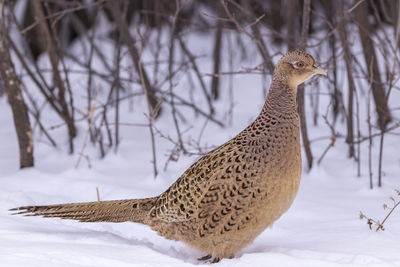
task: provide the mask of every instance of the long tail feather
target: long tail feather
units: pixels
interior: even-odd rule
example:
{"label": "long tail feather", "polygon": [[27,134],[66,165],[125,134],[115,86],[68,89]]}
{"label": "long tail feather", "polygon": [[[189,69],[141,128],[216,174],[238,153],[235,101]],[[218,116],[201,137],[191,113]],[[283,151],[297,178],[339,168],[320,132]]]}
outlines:
{"label": "long tail feather", "polygon": [[119,200],[111,201],[102,201],[82,203],[61,204],[40,206],[26,206],[10,209],[10,211],[16,211],[12,214],[23,214],[27,216],[60,217],[58,218],[77,220],[83,222],[123,222],[128,221],[137,222],[145,224],[149,224],[149,212],[154,205],[156,198],[148,198],[144,199]]}

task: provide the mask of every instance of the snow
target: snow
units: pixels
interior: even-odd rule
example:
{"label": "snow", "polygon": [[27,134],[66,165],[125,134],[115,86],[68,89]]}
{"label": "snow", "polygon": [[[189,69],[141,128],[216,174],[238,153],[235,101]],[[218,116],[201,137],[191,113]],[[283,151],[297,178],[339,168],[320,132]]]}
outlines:
{"label": "snow", "polygon": [[[10,109],[4,96],[0,101],[0,194],[0,266],[191,266],[201,264],[196,259],[204,255],[180,242],[167,240],[159,236],[147,226],[134,223],[81,223],[73,221],[35,217],[11,216],[8,209],[16,206],[91,201],[96,200],[96,187],[102,200],[150,197],[163,192],[198,156],[181,156],[177,162],[170,162],[167,169],[163,170],[168,154],[173,147],[167,140],[157,137],[157,155],[160,174],[154,180],[152,172],[150,141],[146,127],[121,126],[121,144],[117,152],[109,151],[104,159],[100,159],[98,148],[89,144],[84,153],[90,157],[90,164],[83,158],[79,167],[75,168],[79,153],[68,155],[66,131],[62,127],[51,132],[56,137],[59,147],[51,147],[45,137],[35,130],[35,167],[22,170],[18,169],[18,147]],[[347,158],[347,147],[342,137],[328,152],[321,164],[308,171],[304,168],[300,190],[292,207],[271,228],[266,230],[250,245],[238,253],[234,259],[223,259],[217,266],[400,266],[400,211],[395,211],[386,223],[384,232],[370,231],[365,220],[358,219],[360,211],[373,218],[381,220],[388,213],[382,209],[383,202],[390,203],[389,196],[395,196],[394,189],[399,188],[400,158],[398,151],[398,137],[388,134],[385,139],[383,187],[370,190],[368,176],[367,142],[362,143],[362,176],[357,178],[357,163]],[[234,75],[234,121],[222,129],[209,121],[200,141],[202,146],[216,146],[231,138],[255,118],[263,103],[260,75]],[[143,100],[134,100],[133,111],[129,102],[123,102],[121,106],[121,122],[146,123],[146,118],[143,114]],[[198,139],[205,120],[189,111],[187,115],[191,123],[183,124],[183,129],[190,129],[184,140]],[[319,126],[313,126],[309,120],[310,137],[314,140],[331,135],[329,129],[320,119]],[[166,107],[162,119],[156,122],[156,127],[173,136],[175,132],[171,125],[170,111]],[[227,121],[228,97],[224,96],[216,105],[220,120]],[[330,142],[329,138],[314,142],[312,148],[317,160]],[[78,125],[79,135],[75,142],[77,152],[81,149],[87,124],[81,121]],[[210,53],[202,46],[207,40],[191,40],[191,48],[198,54]],[[59,119],[50,113],[43,116],[47,127],[59,123]],[[372,152],[375,181],[378,153],[378,143],[376,139]],[[79,91],[86,85],[79,75],[71,75]],[[210,69],[209,56],[199,60],[203,69]],[[176,89],[184,92],[189,85],[183,78]],[[320,114],[324,114],[327,104],[326,96],[322,98]],[[321,87],[322,93],[327,93],[322,80],[318,86],[314,79],[311,84]],[[75,100],[84,109],[85,98]],[[258,59],[254,59],[247,66],[256,66]],[[235,64],[236,70],[245,65]],[[228,84],[228,79],[222,79],[223,83]],[[105,43],[105,50],[111,48]]]}

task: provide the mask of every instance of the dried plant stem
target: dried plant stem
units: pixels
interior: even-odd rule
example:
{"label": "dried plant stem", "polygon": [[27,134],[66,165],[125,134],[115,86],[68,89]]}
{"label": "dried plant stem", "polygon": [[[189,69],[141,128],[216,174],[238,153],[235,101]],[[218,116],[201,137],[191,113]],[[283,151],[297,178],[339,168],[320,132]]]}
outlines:
{"label": "dried plant stem", "polygon": [[156,152],[155,143],[155,139],[153,127],[153,117],[155,113],[156,115],[158,111],[158,107],[155,107],[152,111],[152,108],[151,103],[148,96],[148,90],[144,81],[143,76],[143,72],[142,68],[143,68],[142,62],[143,46],[143,38],[141,34],[140,30],[138,27],[137,32],[139,37],[140,43],[139,57],[138,64],[139,68],[139,72],[141,79],[142,87],[146,97],[148,110],[148,114],[147,116],[149,123],[149,128],[151,140],[152,148],[152,153],[153,161],[152,159],[153,167],[153,172],[154,178],[156,178],[158,174],[157,163]]}
{"label": "dried plant stem", "polygon": [[173,81],[173,64],[175,45],[176,28],[177,24],[177,18],[179,14],[181,8],[178,0],[175,1],[176,9],[173,19],[171,30],[169,48],[169,56],[168,69],[170,78],[169,79],[169,89],[171,100],[170,102],[171,106],[172,116],[174,124],[178,138],[179,145],[179,149],[185,152],[185,148],[183,144],[182,137],[178,120],[176,113],[176,109],[174,96],[173,91],[174,86]]}
{"label": "dried plant stem", "polygon": [[[313,157],[311,149],[310,141],[308,135],[307,125],[306,120],[305,109],[304,84],[301,84],[298,88],[298,92],[297,96],[298,100],[298,107],[300,122],[302,141],[303,139],[303,145],[305,152],[307,160],[308,165],[308,169],[311,169],[313,164]],[[301,36],[299,44],[299,48],[304,50],[306,46],[307,42],[309,26],[310,18],[310,11],[311,9],[310,4],[310,0],[305,0],[303,6],[302,25]]]}
{"label": "dried plant stem", "polygon": [[[380,142],[379,153],[378,174],[378,186],[381,187],[382,185],[382,168],[383,160],[382,162],[383,155],[383,151],[384,137],[385,133],[384,129],[381,129]],[[391,70],[390,75],[389,88],[385,98],[386,105],[387,105],[389,97],[393,87],[393,85],[396,69],[396,57],[393,61],[392,69]],[[394,54],[397,54],[397,52],[399,45],[400,24],[400,19],[398,19],[397,23],[395,39],[395,44]],[[400,15],[400,7],[398,10],[399,14],[397,15]]]}
{"label": "dried plant stem", "polygon": [[357,164],[357,176],[360,177],[361,175],[361,142],[359,142],[361,138],[360,119],[359,100],[357,92],[355,93],[356,107],[356,111],[357,115],[356,119],[357,127],[357,158],[356,156]]}
{"label": "dried plant stem", "polygon": [[325,115],[322,116],[326,124],[327,124],[331,131],[331,141],[318,160],[317,162],[318,166],[322,161],[325,156],[329,150],[331,148],[334,146],[338,135],[335,130],[334,125],[331,124],[328,120],[328,114],[332,101],[335,101],[333,100],[332,100],[327,107]]}
{"label": "dried plant stem", "polygon": [[96,191],[97,201],[101,201],[100,196],[99,190],[97,186],[96,189]]}
{"label": "dried plant stem", "polygon": [[400,205],[400,201],[398,201],[390,210],[389,212],[383,220],[382,220],[381,224],[383,227],[383,225],[386,221],[391,215],[396,208]]}
{"label": "dried plant stem", "polygon": [[368,133],[369,138],[368,153],[368,163],[369,173],[370,189],[373,189],[373,182],[372,163],[372,133],[371,114],[371,101],[372,81],[372,75],[370,75],[370,84],[368,90],[368,96],[367,113]]}
{"label": "dried plant stem", "polygon": [[381,187],[382,185],[382,167],[383,149],[384,139],[385,131],[383,130],[381,130],[380,140],[379,151],[378,169],[378,187]]}
{"label": "dried plant stem", "polygon": [[[216,74],[220,72],[221,59],[222,45],[222,22],[218,21],[215,35],[215,39],[213,51],[213,73]],[[212,78],[211,83],[211,94],[214,100],[219,99],[220,93],[219,87],[220,83],[220,79],[214,75]]]}
{"label": "dried plant stem", "polygon": [[[76,135],[76,130],[73,117],[73,110],[69,110],[66,98],[66,89],[58,67],[59,59],[52,35],[47,23],[47,21],[41,6],[40,0],[33,0],[34,11],[37,17],[40,29],[43,34],[47,51],[53,71],[54,78],[58,89],[58,98],[57,100],[61,106],[62,116],[68,127],[69,139],[69,145],[70,153],[73,153],[74,149],[73,144],[73,139]],[[72,99],[72,94],[69,98]]]}
{"label": "dried plant stem", "polygon": [[[129,26],[123,18],[122,12],[120,9],[120,5],[115,3],[115,1],[111,1],[107,1],[107,5],[111,12],[112,16],[116,22],[117,25],[124,43],[128,48],[129,54],[136,70],[141,73],[140,78],[140,82],[145,85],[143,89],[146,88],[145,94],[147,99],[146,102],[150,103],[152,112],[154,118],[156,118],[160,115],[161,111],[161,104],[156,96],[157,90],[151,85],[150,80],[147,73],[143,67],[142,63],[140,59],[140,53],[137,49],[135,45],[135,39],[131,34],[129,30]],[[142,46],[143,44],[143,40],[141,40]]]}
{"label": "dried plant stem", "polygon": [[[267,67],[272,74],[273,72],[274,66],[269,52],[266,45],[265,44],[262,39],[261,36],[260,32],[256,25],[265,15],[266,14],[263,14],[252,23],[249,25],[254,33],[252,34],[245,29],[239,22],[235,17],[233,13],[229,10],[227,2],[229,2],[226,0],[220,0],[222,6],[224,10],[230,21],[234,23],[239,33],[243,33],[250,38],[250,39],[255,41],[258,49],[260,53],[264,59]],[[245,2],[248,8],[252,8],[252,7]],[[231,4],[235,4],[234,1],[229,1]]]}
{"label": "dried plant stem", "polygon": [[214,114],[214,108],[212,104],[212,100],[210,96],[207,91],[207,89],[201,74],[195,60],[195,57],[190,51],[187,47],[181,36],[177,35],[177,38],[182,49],[182,50],[187,56],[198,79],[202,90],[205,97],[206,98],[209,109],[210,114]]}
{"label": "dried plant stem", "polygon": [[341,11],[339,26],[339,32],[338,32],[341,45],[343,49],[343,55],[345,62],[348,84],[348,107],[346,117],[347,127],[347,131],[346,142],[349,146],[349,150],[348,154],[349,158],[354,157],[354,142],[353,109],[353,105],[354,93],[356,89],[353,75],[352,62],[352,55],[348,44],[347,33],[345,22],[344,17],[345,19],[344,12],[344,0],[340,0],[339,4],[340,6],[340,13]]}
{"label": "dried plant stem", "polygon": [[[120,72],[121,66],[120,68],[121,58],[121,47],[122,39],[121,34],[118,38],[116,51],[114,56],[115,60],[115,64],[114,79],[112,86],[113,87],[110,91],[111,94],[114,88],[115,92],[115,136],[114,134],[115,146],[114,153],[116,153],[118,149],[119,143],[119,130],[120,108],[120,91],[121,85],[120,76]],[[123,18],[125,21],[126,17],[126,10],[127,5],[125,5],[125,7],[123,11]],[[110,94],[109,101],[112,98]]]}
{"label": "dried plant stem", "polygon": [[[374,224],[376,227],[376,231],[382,230],[383,231],[385,230],[384,225],[387,220],[400,205],[400,199],[396,201],[394,197],[391,197],[389,198],[393,203],[392,207],[390,207],[386,204],[383,205],[384,210],[389,209],[389,211],[381,222],[378,220],[376,220],[366,216],[363,212],[360,212],[360,219],[366,219],[369,227],[372,231],[372,225]],[[400,196],[400,190],[395,189],[396,194],[399,196]]]}
{"label": "dried plant stem", "polygon": [[88,119],[88,127],[85,133],[84,142],[80,151],[78,159],[76,163],[75,168],[78,168],[82,157],[84,156],[84,151],[87,145],[88,138],[93,121],[93,117],[97,102],[98,95],[99,89],[101,87],[98,87],[94,101],[90,110],[88,114],[87,121]]}
{"label": "dried plant stem", "polygon": [[381,79],[378,61],[375,50],[374,41],[371,34],[372,30],[372,26],[368,19],[368,2],[362,2],[355,10],[355,22],[358,26],[361,43],[366,64],[368,67],[368,75],[371,79],[372,83],[371,86],[372,94],[375,104],[375,109],[378,116],[378,125],[383,131],[392,118],[390,112],[385,96],[385,91]]}

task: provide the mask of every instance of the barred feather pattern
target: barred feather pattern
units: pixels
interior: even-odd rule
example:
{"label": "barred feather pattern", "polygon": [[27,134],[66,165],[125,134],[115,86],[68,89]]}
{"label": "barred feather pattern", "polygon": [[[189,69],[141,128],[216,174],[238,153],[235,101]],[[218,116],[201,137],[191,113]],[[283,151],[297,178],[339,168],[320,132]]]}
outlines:
{"label": "barred feather pattern", "polygon": [[13,214],[23,214],[28,216],[59,217],[57,218],[77,220],[81,222],[127,222],[125,221],[137,222],[147,224],[149,216],[148,215],[150,210],[154,205],[156,198],[146,198],[144,199],[116,200],[112,201],[103,201],[80,203],[61,204],[38,206],[24,206],[12,209],[10,210],[16,212]]}

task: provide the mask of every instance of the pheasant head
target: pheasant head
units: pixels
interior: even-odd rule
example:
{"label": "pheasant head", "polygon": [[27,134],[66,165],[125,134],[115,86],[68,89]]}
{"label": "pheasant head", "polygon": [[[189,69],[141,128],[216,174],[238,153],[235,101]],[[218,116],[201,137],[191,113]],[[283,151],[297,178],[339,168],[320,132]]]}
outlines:
{"label": "pheasant head", "polygon": [[309,54],[303,51],[296,50],[289,52],[282,57],[277,64],[273,76],[273,80],[278,80],[286,83],[292,88],[297,88],[298,85],[304,82],[309,79],[313,76],[318,74],[321,75],[327,75],[326,71],[319,67],[316,63],[313,57]]}

